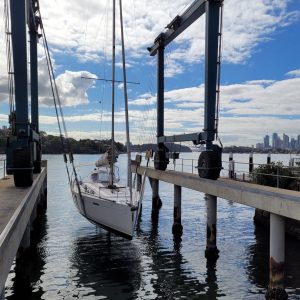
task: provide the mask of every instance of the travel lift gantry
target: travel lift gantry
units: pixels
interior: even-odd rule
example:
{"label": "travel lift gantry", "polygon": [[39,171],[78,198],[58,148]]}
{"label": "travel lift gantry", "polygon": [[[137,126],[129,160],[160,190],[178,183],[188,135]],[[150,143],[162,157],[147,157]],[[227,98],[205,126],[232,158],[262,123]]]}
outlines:
{"label": "travel lift gantry", "polygon": [[[15,88],[15,111],[11,111],[9,118],[11,129],[11,133],[7,140],[6,154],[7,158],[7,174],[13,174],[14,178],[15,186],[22,187],[31,186],[33,181],[33,173],[40,173],[41,169],[41,141],[39,132],[38,101],[38,79],[37,56],[38,29],[40,25],[40,18],[36,15],[38,10],[38,1],[34,0],[10,0],[11,34],[11,38],[13,54],[14,80]],[[28,67],[27,56],[26,21],[29,29],[30,41],[30,75],[31,97],[31,124],[28,118],[28,90],[27,67]]]}
{"label": "travel lift gantry", "polygon": [[[223,0],[196,0],[188,7],[182,15],[177,15],[166,27],[166,31],[158,35],[153,44],[148,50],[151,56],[157,55],[157,137],[158,149],[155,154],[154,159],[155,168],[159,170],[166,170],[169,160],[169,151],[164,143],[169,142],[193,141],[195,145],[202,144],[206,144],[206,150],[200,154],[198,162],[198,172],[200,177],[216,180],[219,177],[222,166],[221,158],[222,152],[222,148],[217,145],[213,144],[217,132],[216,119],[216,105],[217,81],[219,69],[219,47],[221,40],[221,23],[220,19]],[[205,61],[205,98],[204,127],[203,132],[170,136],[164,136],[164,48],[195,21],[206,12]]]}

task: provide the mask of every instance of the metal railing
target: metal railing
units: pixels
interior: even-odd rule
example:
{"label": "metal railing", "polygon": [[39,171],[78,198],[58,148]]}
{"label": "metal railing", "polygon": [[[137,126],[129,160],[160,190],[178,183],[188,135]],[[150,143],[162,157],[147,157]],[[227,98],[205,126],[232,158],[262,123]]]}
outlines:
{"label": "metal railing", "polygon": [[[250,155],[249,162],[241,162],[233,160],[223,160],[222,163],[223,167],[220,176],[223,178],[229,178],[233,180],[243,181],[247,182],[258,183],[258,179],[263,176],[276,179],[276,186],[281,187],[283,181],[287,179],[294,179],[300,191],[300,166],[281,166],[272,164],[270,161],[266,164],[258,163],[253,163],[253,156]],[[175,160],[171,159],[167,169],[186,173],[197,174],[198,159],[184,158],[179,158]],[[258,172],[257,167],[264,166],[269,166],[272,165],[276,172],[270,173]],[[281,174],[284,170],[288,170],[294,175],[287,175]],[[150,166],[154,166],[153,159],[150,163]]]}

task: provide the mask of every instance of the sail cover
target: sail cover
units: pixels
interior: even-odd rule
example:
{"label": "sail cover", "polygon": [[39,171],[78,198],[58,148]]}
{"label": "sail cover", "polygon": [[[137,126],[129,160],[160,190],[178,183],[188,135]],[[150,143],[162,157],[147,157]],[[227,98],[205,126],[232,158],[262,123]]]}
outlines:
{"label": "sail cover", "polygon": [[[111,147],[109,147],[109,148],[106,152],[101,155],[99,159],[95,162],[95,166],[97,167],[101,167],[108,166],[111,164],[112,158],[112,154]],[[117,162],[118,152],[117,154],[117,150],[115,147],[114,156],[114,162]]]}
{"label": "sail cover", "polygon": [[101,155],[99,159],[95,162],[95,166],[98,167],[109,166],[110,163],[109,156],[108,152],[106,152],[102,155]]}

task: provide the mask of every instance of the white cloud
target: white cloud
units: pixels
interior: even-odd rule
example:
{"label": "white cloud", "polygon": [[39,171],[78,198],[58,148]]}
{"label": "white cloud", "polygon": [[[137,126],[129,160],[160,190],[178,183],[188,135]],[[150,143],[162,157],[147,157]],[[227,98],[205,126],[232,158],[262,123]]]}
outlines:
{"label": "white cloud", "polygon": [[252,81],[247,81],[244,83],[251,85],[255,85],[260,84],[266,86],[267,86],[273,83],[274,82],[276,81],[274,80],[250,80]]}
{"label": "white cloud", "polygon": [[[111,48],[111,5],[109,1],[89,1],[89,6],[78,0],[70,2],[66,1],[53,2],[41,0],[41,8],[50,46],[70,54],[76,55],[80,61],[85,60],[98,62],[106,56],[110,56]],[[224,28],[223,58],[225,62],[236,63],[245,63],[251,56],[260,43],[269,39],[278,28],[284,27],[294,22],[299,16],[299,12],[288,12],[288,1],[268,0],[263,1],[257,0],[250,1],[226,0],[224,4]],[[123,6],[125,41],[128,57],[131,61],[129,65],[134,64],[134,59],[147,54],[145,48],[153,43],[154,39],[176,15],[182,13],[184,8],[190,4],[190,0],[166,1],[155,0],[151,1],[141,0],[139,1],[124,1]],[[204,31],[205,17],[203,16],[177,39],[167,50],[169,54],[169,62],[166,69],[166,76],[173,76],[184,71],[184,63],[188,64],[198,62],[203,59],[205,43],[204,41],[205,35]],[[120,35],[118,30],[117,35],[118,44],[116,53],[120,53]],[[118,13],[116,22],[119,22]]]}
{"label": "white cloud", "polygon": [[244,117],[236,116],[238,117],[222,118],[221,116],[220,121],[219,134],[223,143],[226,145],[241,145],[250,146],[262,141],[264,136],[267,134],[271,135],[274,131],[280,134],[287,133],[291,137],[296,137],[300,134],[299,125],[299,119],[291,119],[291,120],[272,117],[261,116],[261,117],[254,119],[250,117]]}
{"label": "white cloud", "polygon": [[[258,134],[281,130],[291,134],[297,131],[300,113],[299,68],[285,74],[292,77],[284,80],[253,80],[221,87],[221,107],[220,132],[229,141],[234,136],[237,143],[244,144],[251,140],[257,140]],[[111,1],[89,1],[89,5],[82,1],[49,1],[41,0],[41,10],[51,52],[56,58],[60,55],[76,56],[79,62],[97,63],[110,59],[111,45]],[[275,35],[277,30],[286,27],[299,17],[299,12],[288,12],[288,0],[257,0],[249,1],[227,0],[224,3],[224,28],[223,61],[230,63],[245,63],[259,48],[262,42],[266,42]],[[154,64],[155,60],[146,60],[146,47],[151,45],[154,39],[169,22],[189,4],[190,0],[166,1],[154,0],[149,2],[145,0],[135,1],[124,1],[125,41],[129,66],[135,66],[139,60],[146,64]],[[185,128],[186,132],[201,131],[203,126],[204,85],[165,91],[166,113],[165,111],[166,134],[172,134]],[[166,76],[171,77],[184,72],[197,62],[203,61],[204,49],[204,18],[203,16],[166,49]],[[87,90],[93,86],[93,81],[81,80],[81,76],[95,77],[95,75],[85,71],[74,72],[66,69],[63,73],[57,75],[57,82],[63,106],[76,106],[89,103]],[[133,131],[155,139],[156,121],[156,94],[143,94],[130,101],[130,115]],[[39,87],[42,106],[53,106],[53,104],[47,70],[41,46],[39,44]],[[5,43],[3,22],[0,22],[0,54],[1,58],[0,63],[0,102],[7,101],[7,85]],[[99,122],[99,114],[95,113],[81,115],[66,115],[66,123]],[[55,117],[41,116],[41,124],[52,125],[56,124]],[[110,117],[108,111],[103,113],[103,122],[110,122]],[[116,121],[120,123],[123,118],[123,111],[116,115]],[[0,19],[3,11],[3,2],[0,2]],[[116,53],[120,54],[120,45],[118,44]],[[0,120],[4,120],[4,116]]]}
{"label": "white cloud", "polygon": [[300,78],[294,78],[285,80],[277,81],[267,86],[263,84],[250,85],[246,84],[223,86],[221,89],[221,106],[227,114],[241,115],[245,114],[256,115],[286,115],[284,116],[300,115],[300,103],[296,100],[300,98],[300,92],[298,87],[300,84]]}
{"label": "white cloud", "polygon": [[296,69],[296,70],[291,71],[285,74],[293,77],[300,77],[300,69]]}
{"label": "white cloud", "polygon": [[137,99],[129,101],[129,105],[136,106],[146,106],[146,105],[150,106],[156,103],[156,97],[149,94],[144,94],[146,95],[142,95]]}
{"label": "white cloud", "polygon": [[[96,75],[89,72],[85,71],[74,72],[66,70],[64,73],[60,74],[56,77],[56,82],[59,94],[60,99],[62,106],[76,106],[89,103],[87,92],[88,89],[92,87],[96,80],[85,80],[81,78],[82,76],[96,78]],[[54,105],[46,62],[45,56],[39,59],[39,99],[41,106],[52,106]]]}
{"label": "white cloud", "polygon": [[[299,126],[300,112],[300,92],[299,88],[300,84],[300,78],[292,78],[277,81],[273,80],[255,80],[237,84],[225,85],[221,86],[221,90],[219,130],[221,137],[224,137],[225,144],[249,145],[257,143],[259,138],[267,133],[278,132],[285,132],[294,136],[300,134]],[[186,132],[197,132],[202,131],[203,125],[203,110],[204,106],[203,102],[204,94],[203,85],[186,88],[165,92],[165,98],[173,105],[165,108],[165,127],[168,131],[170,135],[182,133],[182,127]],[[136,104],[148,103],[146,99],[152,99],[155,105],[155,97],[146,93],[145,98],[142,97],[132,102]],[[148,122],[142,121],[144,127],[149,130],[153,124],[150,120]],[[156,115],[156,110],[153,106],[152,112],[148,114],[154,119]],[[136,120],[135,129],[140,121]],[[154,125],[154,132],[156,129],[156,122]]]}
{"label": "white cloud", "polygon": [[82,76],[89,77],[97,77],[91,73],[86,71],[74,72],[66,70],[63,74],[58,75],[56,79],[58,90],[59,91],[63,107],[64,106],[75,106],[89,103],[87,92],[87,90],[94,84],[94,80],[84,80],[81,78]]}
{"label": "white cloud", "polygon": [[8,116],[4,114],[0,114],[0,121],[2,122],[6,122],[7,124],[8,120]]}

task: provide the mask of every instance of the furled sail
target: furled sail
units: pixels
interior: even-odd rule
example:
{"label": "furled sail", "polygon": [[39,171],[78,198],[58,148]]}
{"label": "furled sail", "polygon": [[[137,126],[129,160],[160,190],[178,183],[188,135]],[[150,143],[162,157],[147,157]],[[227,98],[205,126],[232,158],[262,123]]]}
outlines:
{"label": "furled sail", "polygon": [[[101,155],[99,159],[95,162],[95,166],[98,167],[102,167],[109,166],[111,164],[112,160],[112,152],[110,147],[105,153]],[[115,153],[114,162],[118,161],[117,160],[117,157],[116,148],[114,152]]]}
{"label": "furled sail", "polygon": [[108,155],[109,157],[108,152],[104,152],[106,153],[102,154],[100,158],[95,162],[95,166],[98,167],[109,166],[110,163],[108,157]]}

